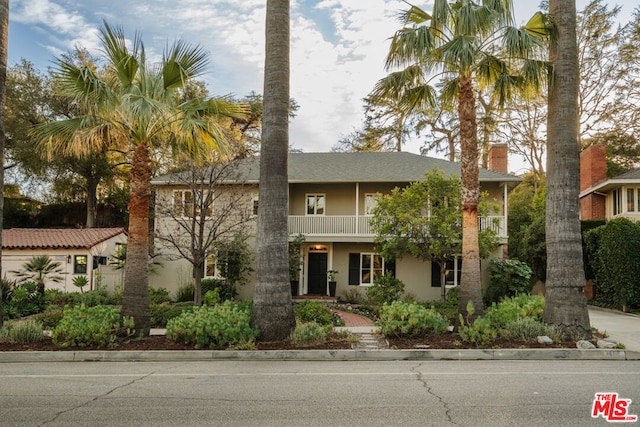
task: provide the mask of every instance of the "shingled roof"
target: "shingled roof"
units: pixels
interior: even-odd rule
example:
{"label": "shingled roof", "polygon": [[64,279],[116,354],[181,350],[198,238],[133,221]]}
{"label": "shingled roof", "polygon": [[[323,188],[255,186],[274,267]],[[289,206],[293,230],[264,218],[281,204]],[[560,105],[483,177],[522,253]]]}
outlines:
{"label": "shingled roof", "polygon": [[2,230],[2,245],[3,249],[88,249],[100,243],[125,232],[124,228],[101,228],[79,229],[44,229],[22,228]]}
{"label": "shingled roof", "polygon": [[[419,181],[423,179],[426,171],[436,168],[441,170],[447,175],[460,175],[460,163],[404,152],[361,152],[353,153],[331,152],[329,153],[289,153],[289,163],[288,178],[290,183],[327,183],[350,182],[395,182],[399,183]],[[238,166],[241,176],[245,177],[244,182],[259,182],[259,157],[242,160]],[[480,168],[480,182],[511,182],[515,184],[521,181],[520,177]],[[158,185],[184,182],[177,175],[172,174],[155,178],[151,183]]]}

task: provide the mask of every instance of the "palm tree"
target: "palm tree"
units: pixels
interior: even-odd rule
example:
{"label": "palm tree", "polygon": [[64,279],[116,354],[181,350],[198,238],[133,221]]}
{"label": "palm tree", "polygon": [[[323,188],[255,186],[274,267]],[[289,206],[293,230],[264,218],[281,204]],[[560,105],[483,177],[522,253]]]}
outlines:
{"label": "palm tree", "polygon": [[[4,128],[5,114],[6,81],[7,65],[8,37],[9,13],[9,0],[0,0],[0,259],[2,252],[2,240],[4,196],[3,190],[4,188],[4,156],[5,134]],[[3,305],[2,290],[0,285],[0,328],[3,324],[4,310]],[[0,276],[2,276],[1,265],[0,266]]]}
{"label": "palm tree", "polygon": [[48,281],[52,281],[58,283],[64,280],[61,274],[65,274],[60,267],[62,263],[54,261],[47,255],[40,255],[38,256],[33,256],[29,261],[22,265],[22,270],[18,271],[13,271],[17,276],[20,282],[32,281],[36,283],[39,293],[44,294],[45,284]]}
{"label": "palm tree", "polygon": [[550,58],[554,66],[553,80],[550,85],[547,127],[547,176],[546,231],[547,269],[545,304],[543,316],[544,322],[557,325],[571,336],[585,338],[592,337],[586,299],[584,292],[585,276],[583,264],[581,229],[579,219],[579,146],[578,140],[579,114],[578,104],[579,72],[576,36],[576,0],[550,0],[550,18],[554,24],[556,40],[551,43]]}
{"label": "palm tree", "polygon": [[289,21],[290,7],[289,0],[267,0],[263,117],[260,168],[259,203],[256,244],[256,280],[253,304],[252,325],[259,328],[258,339],[264,341],[276,341],[286,339],[295,326],[295,319],[291,302],[291,288],[289,280],[288,249],[288,134],[290,71],[289,61],[290,25]]}
{"label": "palm tree", "polygon": [[377,83],[374,93],[376,97],[403,98],[406,110],[420,110],[435,106],[436,90],[429,82],[437,78],[443,81],[441,96],[445,104],[456,102],[460,125],[463,228],[461,285],[459,299],[459,312],[467,316],[468,301],[474,305],[473,317],[484,314],[480,284],[480,261],[478,239],[479,169],[478,133],[475,90],[490,88],[499,105],[503,106],[514,90],[530,85],[538,90],[544,83],[547,72],[547,63],[541,60],[546,33],[535,31],[540,19],[533,19],[523,28],[515,28],[511,0],[477,2],[469,0],[435,0],[431,15],[413,4],[402,16],[405,27],[396,32],[392,39],[386,65],[388,70],[400,67],[406,68],[392,73]]}
{"label": "palm tree", "polygon": [[83,116],[38,126],[34,133],[42,148],[50,152],[64,151],[74,155],[87,155],[100,149],[107,140],[133,152],[131,162],[128,243],[122,310],[122,316],[133,316],[137,330],[147,334],[149,329],[149,296],[148,291],[150,182],[152,175],[151,154],[154,149],[167,145],[178,151],[186,151],[197,155],[207,149],[224,150],[224,134],[215,121],[222,116],[243,116],[244,107],[225,98],[192,99],[181,102],[176,94],[189,81],[203,72],[207,62],[207,56],[200,47],[177,41],[165,51],[160,64],[148,64],[143,43],[137,33],[130,51],[122,29],[111,27],[105,22],[101,32],[102,47],[107,68],[105,73],[96,74],[91,68],[62,59],[56,62],[56,76],[59,80],[60,95],[72,97],[81,106],[80,111],[87,113]]}

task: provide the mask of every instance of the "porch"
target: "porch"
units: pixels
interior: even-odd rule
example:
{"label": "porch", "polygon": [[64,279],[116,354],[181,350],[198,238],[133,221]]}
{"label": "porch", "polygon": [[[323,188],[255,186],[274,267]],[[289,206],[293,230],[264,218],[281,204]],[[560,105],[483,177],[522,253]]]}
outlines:
{"label": "porch", "polygon": [[[371,217],[367,216],[345,215],[289,215],[289,234],[295,235],[300,234],[310,237],[343,236],[356,236],[368,238],[374,237],[369,221]],[[488,216],[479,218],[479,228],[482,230],[490,229],[495,231],[500,238],[507,238],[507,233],[504,216]]]}

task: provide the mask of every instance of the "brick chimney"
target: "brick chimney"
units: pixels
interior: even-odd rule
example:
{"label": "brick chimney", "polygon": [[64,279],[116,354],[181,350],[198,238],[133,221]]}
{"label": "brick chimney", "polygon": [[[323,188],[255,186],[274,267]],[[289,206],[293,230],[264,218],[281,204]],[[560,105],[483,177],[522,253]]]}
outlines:
{"label": "brick chimney", "polygon": [[494,144],[489,148],[488,157],[488,169],[494,171],[504,173],[508,173],[508,148],[507,144]]}
{"label": "brick chimney", "polygon": [[[606,147],[603,145],[592,145],[584,149],[580,154],[580,193],[607,179],[606,176]],[[606,219],[606,213],[605,196],[593,192],[588,194],[580,199],[580,218],[583,220],[596,219]]]}

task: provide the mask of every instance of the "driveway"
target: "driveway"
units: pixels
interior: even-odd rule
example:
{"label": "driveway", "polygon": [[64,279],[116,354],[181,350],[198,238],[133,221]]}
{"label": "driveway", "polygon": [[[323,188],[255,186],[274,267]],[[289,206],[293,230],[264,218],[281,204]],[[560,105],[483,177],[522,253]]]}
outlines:
{"label": "driveway", "polygon": [[606,333],[612,338],[625,345],[627,350],[637,351],[640,352],[640,317],[633,315],[605,309],[589,306],[589,313],[591,326],[596,328],[602,333]]}

